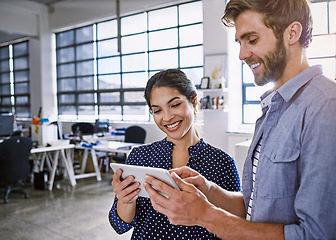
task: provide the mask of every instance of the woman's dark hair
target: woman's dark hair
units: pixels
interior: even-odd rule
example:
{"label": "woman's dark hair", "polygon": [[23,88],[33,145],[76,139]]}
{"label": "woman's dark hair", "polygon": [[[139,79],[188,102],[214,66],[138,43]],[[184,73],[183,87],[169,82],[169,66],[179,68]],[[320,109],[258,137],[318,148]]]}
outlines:
{"label": "woman's dark hair", "polygon": [[150,99],[151,95],[152,89],[158,87],[167,87],[172,88],[178,90],[180,94],[184,95],[188,100],[189,102],[194,103],[193,101],[196,96],[197,96],[197,92],[195,86],[191,80],[189,80],[183,71],[176,69],[168,69],[159,72],[152,76],[148,81],[145,89],[145,93],[144,96],[151,112],[152,112]]}
{"label": "woman's dark hair", "polygon": [[300,39],[300,43],[302,47],[308,47],[308,46],[312,40],[312,18],[310,10],[306,0],[236,0],[230,0],[226,6],[224,14],[222,21],[224,25],[230,27],[234,26],[236,20],[241,13],[247,10],[255,11],[263,14],[264,22],[266,26],[271,28],[278,39],[282,38],[285,30],[292,22],[297,21],[302,25],[302,33]]}

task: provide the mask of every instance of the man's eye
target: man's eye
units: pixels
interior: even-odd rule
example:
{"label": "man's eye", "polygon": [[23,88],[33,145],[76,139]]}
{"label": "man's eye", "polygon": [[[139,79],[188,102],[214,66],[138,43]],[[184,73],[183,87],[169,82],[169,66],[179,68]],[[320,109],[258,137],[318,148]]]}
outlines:
{"label": "man's eye", "polygon": [[254,39],[249,39],[248,43],[251,44],[256,44],[257,42],[257,38],[252,38]]}

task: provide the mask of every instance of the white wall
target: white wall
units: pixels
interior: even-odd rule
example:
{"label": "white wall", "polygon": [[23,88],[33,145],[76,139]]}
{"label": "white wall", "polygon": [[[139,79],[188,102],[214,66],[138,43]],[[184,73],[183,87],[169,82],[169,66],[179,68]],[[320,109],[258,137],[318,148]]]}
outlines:
{"label": "white wall", "polygon": [[225,0],[203,0],[203,38],[204,42],[203,45],[204,55],[221,54],[227,54],[227,33],[221,22],[221,18],[223,15],[225,4]]}

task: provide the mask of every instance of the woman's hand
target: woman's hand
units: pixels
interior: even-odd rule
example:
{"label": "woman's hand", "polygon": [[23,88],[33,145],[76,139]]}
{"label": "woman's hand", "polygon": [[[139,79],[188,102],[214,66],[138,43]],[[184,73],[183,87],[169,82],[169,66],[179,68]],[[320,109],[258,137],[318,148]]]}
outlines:
{"label": "woman's hand", "polygon": [[135,203],[137,198],[140,191],[139,186],[140,188],[140,183],[138,182],[133,183],[134,179],[134,177],[132,176],[128,176],[124,181],[121,177],[122,173],[122,169],[118,169],[113,175],[113,179],[111,183],[113,187],[113,191],[118,199],[118,203],[119,202],[123,204],[133,204]]}

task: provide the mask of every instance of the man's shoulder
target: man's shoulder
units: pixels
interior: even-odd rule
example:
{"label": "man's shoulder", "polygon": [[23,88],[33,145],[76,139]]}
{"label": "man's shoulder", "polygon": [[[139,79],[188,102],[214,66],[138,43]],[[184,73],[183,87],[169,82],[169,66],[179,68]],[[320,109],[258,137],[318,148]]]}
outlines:
{"label": "man's shoulder", "polygon": [[336,99],[336,81],[332,80],[321,74],[322,75],[318,75],[311,79],[309,86],[312,88],[313,92],[314,93],[323,98],[328,99]]}

